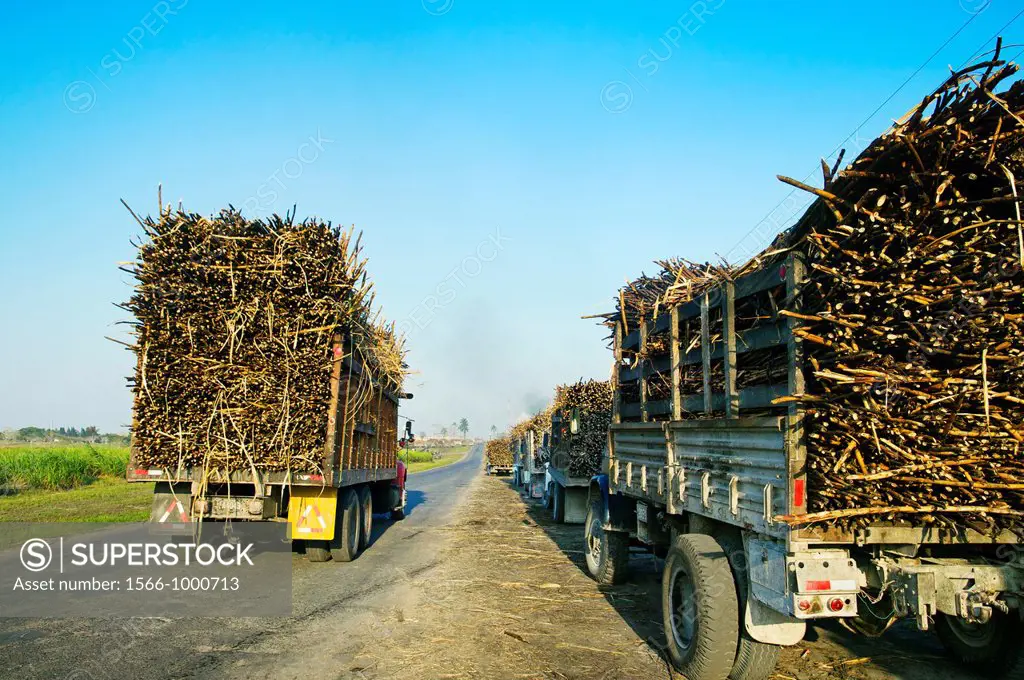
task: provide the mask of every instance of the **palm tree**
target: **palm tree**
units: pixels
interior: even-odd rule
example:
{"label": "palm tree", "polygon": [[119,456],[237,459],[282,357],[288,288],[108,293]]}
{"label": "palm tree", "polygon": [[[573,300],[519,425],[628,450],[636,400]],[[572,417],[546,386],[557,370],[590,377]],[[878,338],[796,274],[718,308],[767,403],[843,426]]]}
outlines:
{"label": "palm tree", "polygon": [[496,426],[492,424],[490,428],[491,437],[494,438],[497,434],[497,428]]}
{"label": "palm tree", "polygon": [[447,437],[448,435],[448,430],[446,427],[442,427],[441,430],[441,436],[443,437]]}
{"label": "palm tree", "polygon": [[458,429],[462,434],[464,438],[467,436],[469,429],[469,424],[467,418],[462,418],[459,423]]}

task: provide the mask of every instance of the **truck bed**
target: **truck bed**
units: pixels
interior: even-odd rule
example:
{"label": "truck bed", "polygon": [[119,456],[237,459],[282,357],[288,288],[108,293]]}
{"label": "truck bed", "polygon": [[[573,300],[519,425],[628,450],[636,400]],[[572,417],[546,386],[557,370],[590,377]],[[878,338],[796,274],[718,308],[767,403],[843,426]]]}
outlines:
{"label": "truck bed", "polygon": [[238,469],[209,468],[181,466],[176,469],[150,469],[137,463],[136,452],[132,450],[127,472],[128,482],[196,482],[217,483],[340,487],[369,482],[393,479],[397,477],[398,404],[400,398],[409,395],[395,395],[381,386],[358,360],[343,355],[339,337],[335,345],[335,357],[331,377],[331,400],[328,412],[324,414],[324,425],[328,430],[323,458],[318,468],[299,471]]}
{"label": "truck bed", "polygon": [[[778,310],[794,302],[806,277],[802,256],[790,253],[777,267],[771,265],[710,289],[697,299],[685,302],[627,329],[621,320],[614,325],[614,396],[608,471],[611,490],[658,504],[671,514],[693,512],[800,545],[860,543],[906,544],[1019,543],[1018,538],[1007,530],[992,538],[955,519],[944,524],[896,522],[859,518],[853,530],[841,523],[815,524],[783,521],[808,514],[808,499],[813,506],[816,489],[808,487],[803,408],[799,401],[805,390],[805,362],[799,314],[781,314]],[[765,370],[757,379],[740,381],[740,374],[752,357],[760,357],[777,370]],[[747,317],[736,315],[742,302]],[[758,310],[756,322],[750,319],[751,309]]]}
{"label": "truck bed", "polygon": [[791,526],[781,518],[806,513],[807,490],[801,473],[804,455],[798,434],[799,421],[788,417],[718,419],[612,424],[608,465],[609,488],[614,492],[646,502],[671,514],[695,513],[795,544],[810,546],[830,544],[1017,544],[1020,540],[1008,530],[993,538],[968,527],[913,527],[879,521],[848,530],[834,526]]}

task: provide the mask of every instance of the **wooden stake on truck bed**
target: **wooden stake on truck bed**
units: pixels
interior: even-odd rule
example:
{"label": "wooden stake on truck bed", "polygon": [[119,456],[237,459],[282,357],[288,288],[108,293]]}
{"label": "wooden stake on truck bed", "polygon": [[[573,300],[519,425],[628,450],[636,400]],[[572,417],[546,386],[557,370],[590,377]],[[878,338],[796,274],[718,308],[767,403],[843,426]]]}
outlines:
{"label": "wooden stake on truck bed", "polygon": [[706,292],[701,299],[700,308],[701,330],[701,340],[703,375],[703,390],[704,412],[708,414],[712,413],[711,368],[711,355],[709,309],[709,296]]}
{"label": "wooden stake on truck bed", "polygon": [[740,404],[739,395],[736,388],[737,370],[736,326],[735,315],[735,286],[732,281],[728,281],[723,284],[724,293],[722,303],[723,322],[722,323],[724,351],[725,389],[726,418],[738,418]]}

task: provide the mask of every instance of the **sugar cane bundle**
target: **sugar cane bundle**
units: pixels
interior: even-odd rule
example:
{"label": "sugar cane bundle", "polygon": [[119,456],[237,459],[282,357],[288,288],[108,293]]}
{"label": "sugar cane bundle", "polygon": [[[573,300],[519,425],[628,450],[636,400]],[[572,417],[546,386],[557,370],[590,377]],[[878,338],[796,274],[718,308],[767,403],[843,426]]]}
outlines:
{"label": "sugar cane bundle", "polygon": [[[599,470],[611,420],[612,387],[609,381],[581,380],[577,383],[559,386],[556,391],[554,408],[561,416],[563,433],[558,449],[552,459],[561,458],[557,453],[563,453],[568,457],[564,466],[570,476],[591,476]],[[578,430],[575,434],[570,432],[570,420],[575,412],[578,418]]]}
{"label": "sugar cane bundle", "polygon": [[1018,82],[997,96],[994,88],[1017,70],[997,59],[956,74],[842,172],[827,177],[819,199],[787,238],[807,253],[809,280],[797,305],[806,318],[800,330],[812,369],[806,396],[811,512],[864,509],[876,516],[886,508],[906,508],[932,521],[936,512],[963,514],[980,529],[1019,525],[1024,509],[1024,388],[1024,278],[1020,267],[1024,263],[1019,178],[1024,179],[1024,85]]}
{"label": "sugar cane bundle", "polygon": [[503,438],[488,440],[485,446],[485,454],[489,465],[499,467],[509,467],[513,464],[512,449],[511,451],[512,440],[508,437]]}
{"label": "sugar cane bundle", "polygon": [[[402,344],[393,329],[371,315],[373,295],[357,237],[316,219],[297,224],[291,217],[248,220],[231,208],[210,219],[194,213],[162,211],[158,219],[139,220],[147,237],[129,271],[137,280],[135,292],[125,306],[135,317],[137,368],[133,383],[135,401],[133,441],[138,464],[149,467],[174,469],[198,465],[230,471],[317,470],[323,466],[331,388],[330,375],[336,338],[352,338],[341,352],[351,352],[387,390],[400,393],[404,372]],[[353,405],[368,394],[354,394]]]}
{"label": "sugar cane bundle", "polygon": [[527,441],[532,433],[535,462],[539,464],[547,462],[549,455],[548,449],[543,446],[545,432],[550,434],[551,426],[551,419],[554,409],[553,404],[533,416],[522,419],[511,428],[509,436],[512,441]]}
{"label": "sugar cane bundle", "polygon": [[[538,464],[542,464],[550,461],[550,436],[552,425],[552,416],[554,412],[554,403],[547,407],[532,417],[531,422],[531,428],[534,433],[535,441],[535,456]],[[544,442],[545,433],[549,436],[549,445],[545,447]]]}
{"label": "sugar cane bundle", "polygon": [[[807,365],[806,391],[778,402],[800,404],[807,414],[808,504],[812,521],[866,522],[879,519],[969,526],[992,532],[1007,528],[1021,532],[1024,503],[1024,302],[1022,206],[1024,171],[1024,83],[1016,82],[1000,93],[995,92],[1018,68],[999,59],[998,47],[994,59],[957,72],[843,169],[823,164],[824,188],[818,189],[787,178],[782,180],[819,197],[793,228],[752,261],[719,275],[734,278],[762,267],[776,267],[791,253],[804,255],[809,276],[796,300],[769,296],[759,309],[736,309],[737,325],[749,328],[784,317],[797,318]],[[741,358],[737,385],[775,382],[786,372],[786,356],[768,352]],[[667,291],[646,306],[665,308],[689,299]],[[702,391],[693,381],[681,387],[683,394]],[[623,295],[609,321],[621,319]]]}
{"label": "sugar cane bundle", "polygon": [[656,317],[659,312],[683,301],[694,298],[732,274],[733,269],[727,265],[699,264],[680,258],[672,258],[655,262],[662,269],[654,276],[643,275],[626,284],[619,293],[615,318],[624,321],[626,332],[637,327],[640,319]]}

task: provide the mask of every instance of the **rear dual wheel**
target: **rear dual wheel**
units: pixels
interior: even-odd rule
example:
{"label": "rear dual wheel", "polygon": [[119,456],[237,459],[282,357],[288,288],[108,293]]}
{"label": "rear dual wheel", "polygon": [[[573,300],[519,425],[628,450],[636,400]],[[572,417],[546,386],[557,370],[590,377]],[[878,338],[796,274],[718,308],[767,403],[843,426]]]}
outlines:
{"label": "rear dual wheel", "polygon": [[365,545],[363,537],[365,533],[367,543],[372,523],[372,512],[363,512],[362,507],[372,507],[370,502],[363,506],[363,497],[369,498],[369,487],[362,487],[358,489],[346,488],[339,490],[338,504],[335,520],[334,538],[329,541],[306,541],[306,558],[311,562],[325,562],[332,558],[336,561],[347,562],[354,560]]}
{"label": "rear dual wheel", "polygon": [[373,510],[372,501],[372,495],[369,486],[361,486],[358,491],[358,498],[361,522],[360,527],[359,547],[360,551],[366,549],[369,545],[372,533]]}
{"label": "rear dual wheel", "polygon": [[662,596],[663,616],[668,654],[674,666],[692,680],[764,680],[773,674],[780,647],[755,641],[746,631],[744,619],[747,597],[748,577],[742,560],[743,546],[738,537],[686,534],[678,537],[668,551],[663,572]]}
{"label": "rear dual wheel", "polygon": [[678,537],[669,550],[663,571],[662,600],[664,630],[666,634],[666,650],[673,665],[690,680],[726,680],[732,672],[739,638],[739,610],[734,580],[726,554],[717,541],[709,535],[687,534]]}
{"label": "rear dual wheel", "polygon": [[989,676],[1014,679],[1024,678],[1024,654],[1020,651],[1024,638],[1024,623],[1016,610],[1010,613],[994,612],[987,623],[969,623],[962,619],[940,613],[936,617],[935,630],[940,640],[949,653],[961,664]]}
{"label": "rear dual wheel", "polygon": [[629,536],[627,532],[607,530],[604,527],[604,504],[599,500],[592,503],[585,522],[585,557],[588,570],[592,577],[599,583],[605,585],[619,584],[625,581],[628,575],[629,561]]}

